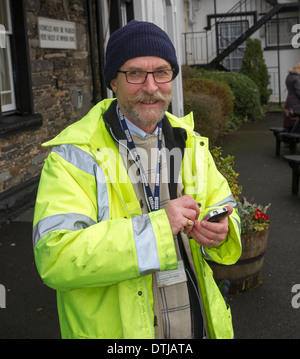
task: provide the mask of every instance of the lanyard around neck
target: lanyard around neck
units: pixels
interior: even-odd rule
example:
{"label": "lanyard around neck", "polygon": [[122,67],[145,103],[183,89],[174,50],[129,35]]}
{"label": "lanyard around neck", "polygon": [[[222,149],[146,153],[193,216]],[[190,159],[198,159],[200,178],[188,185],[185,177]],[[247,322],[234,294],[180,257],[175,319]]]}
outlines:
{"label": "lanyard around neck", "polygon": [[155,211],[160,209],[160,200],[159,202],[160,194],[160,183],[161,161],[162,139],[162,120],[158,124],[158,141],[157,164],[155,180],[154,197],[152,192],[148,181],[147,176],[144,170],[139,156],[131,134],[126,123],[125,117],[119,109],[118,113],[120,120],[121,125],[131,149],[135,159],[140,169],[141,173],[141,177],[144,184],[150,207],[149,211]]}

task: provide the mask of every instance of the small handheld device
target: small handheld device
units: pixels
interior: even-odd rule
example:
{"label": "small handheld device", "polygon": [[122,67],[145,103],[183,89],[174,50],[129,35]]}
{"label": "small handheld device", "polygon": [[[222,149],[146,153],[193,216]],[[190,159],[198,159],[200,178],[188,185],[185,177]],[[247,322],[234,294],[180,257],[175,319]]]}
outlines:
{"label": "small handheld device", "polygon": [[222,218],[227,215],[228,211],[229,210],[225,207],[222,208],[217,210],[214,210],[206,215],[204,218],[204,220],[211,222],[219,222],[221,218]]}

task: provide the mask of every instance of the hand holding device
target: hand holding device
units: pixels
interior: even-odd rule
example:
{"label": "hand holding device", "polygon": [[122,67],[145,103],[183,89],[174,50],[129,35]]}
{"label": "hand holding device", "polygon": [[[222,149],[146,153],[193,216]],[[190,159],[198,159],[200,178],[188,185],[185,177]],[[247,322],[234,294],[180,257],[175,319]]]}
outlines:
{"label": "hand holding device", "polygon": [[228,211],[227,207],[223,207],[223,208],[216,210],[214,210],[206,215],[203,219],[210,222],[219,222],[221,218],[222,218],[227,215]]}
{"label": "hand holding device", "polygon": [[225,206],[227,207],[216,210],[212,210],[208,215],[207,214],[201,222],[196,221],[190,233],[191,236],[197,243],[206,248],[210,248],[218,246],[221,242],[225,240],[229,229],[228,225],[228,221],[227,217],[232,213],[233,209],[231,206]]}

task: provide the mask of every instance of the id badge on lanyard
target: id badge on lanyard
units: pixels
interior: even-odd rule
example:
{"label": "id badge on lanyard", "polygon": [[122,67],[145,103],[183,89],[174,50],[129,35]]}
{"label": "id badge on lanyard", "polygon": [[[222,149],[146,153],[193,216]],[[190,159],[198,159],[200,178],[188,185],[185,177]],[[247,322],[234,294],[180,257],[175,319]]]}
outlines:
{"label": "id badge on lanyard", "polygon": [[147,196],[151,211],[155,211],[160,209],[160,183],[161,161],[162,139],[162,120],[158,124],[158,140],[157,163],[155,179],[154,197],[151,190],[146,174],[144,170],[139,156],[132,137],[127,125],[125,119],[124,115],[119,110],[118,112],[122,128],[126,136],[128,142],[130,146],[136,161],[140,169],[145,187]]}

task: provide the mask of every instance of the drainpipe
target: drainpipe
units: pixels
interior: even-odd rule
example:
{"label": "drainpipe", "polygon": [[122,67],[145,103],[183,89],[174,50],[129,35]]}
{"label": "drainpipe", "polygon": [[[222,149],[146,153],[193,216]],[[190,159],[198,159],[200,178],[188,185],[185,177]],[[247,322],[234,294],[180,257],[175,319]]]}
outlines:
{"label": "drainpipe", "polygon": [[280,35],[279,22],[279,18],[278,14],[276,15],[277,21],[277,52],[278,70],[278,78],[279,96],[279,104],[281,107],[281,100],[282,102],[281,95],[281,81],[280,56]]}
{"label": "drainpipe", "polygon": [[192,0],[188,0],[189,6],[188,5],[189,21],[192,26],[195,22],[194,17],[193,6],[193,2]]}
{"label": "drainpipe", "polygon": [[93,17],[92,0],[87,0],[87,9],[89,33],[90,45],[91,66],[92,72],[93,95],[92,102],[95,106],[99,101],[99,96],[98,91],[97,80],[95,54],[95,38],[94,34]]}
{"label": "drainpipe", "polygon": [[103,25],[102,20],[101,1],[103,0],[96,0],[96,12],[97,24],[98,46],[99,66],[99,70],[101,97],[103,99],[107,98],[107,90],[104,79],[104,74],[103,76],[104,71],[105,57],[104,44]]}
{"label": "drainpipe", "polygon": [[219,30],[218,26],[217,11],[217,7],[216,0],[214,0],[214,7],[215,23],[216,39],[216,47],[217,57],[219,54]]}

